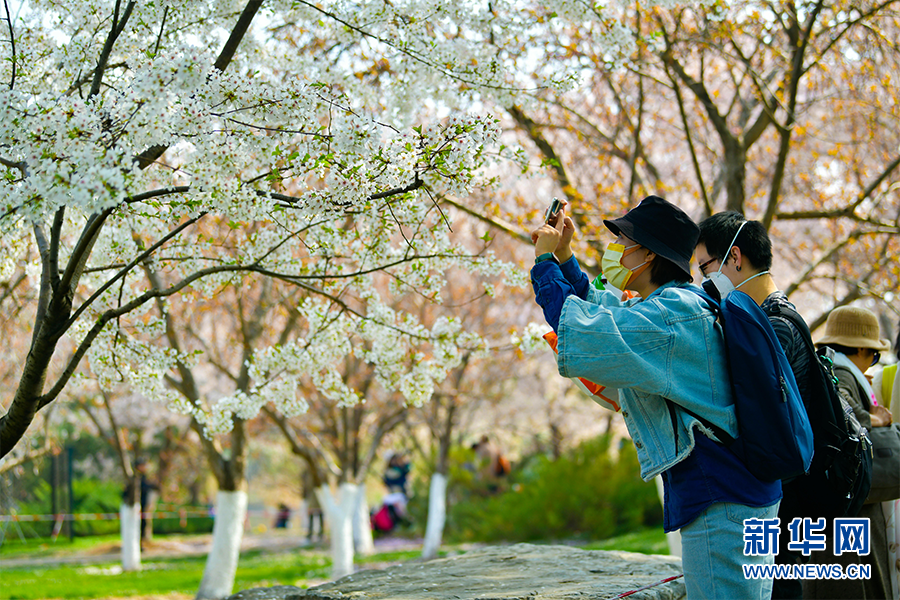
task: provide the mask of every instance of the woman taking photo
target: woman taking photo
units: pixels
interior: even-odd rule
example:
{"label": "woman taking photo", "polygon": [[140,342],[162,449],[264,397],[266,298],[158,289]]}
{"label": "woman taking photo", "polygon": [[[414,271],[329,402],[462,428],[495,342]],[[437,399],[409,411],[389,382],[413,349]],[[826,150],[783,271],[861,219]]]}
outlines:
{"label": "woman taking photo", "polygon": [[640,296],[623,302],[619,293],[594,288],[580,268],[570,248],[575,226],[564,210],[532,233],[536,258],[531,277],[537,303],[542,307],[546,320],[558,335],[558,369],[564,377],[580,377],[620,390],[621,411],[637,452],[644,481],[663,474],[665,531],[681,530],[685,583],[689,600],[704,598],[769,599],[772,580],[745,579],[742,564],[773,564],[773,555],[744,556],[744,520],[775,518],[781,494],[780,482],[762,482],[752,475],[734,453],[716,440],[714,434],[689,413],[699,414],[734,437],[737,427],[725,358],[723,337],[715,316],[691,287],[690,262],[700,229],[682,210],[658,196],[649,196],[624,216],[603,222],[616,238],[605,251],[601,265],[606,282],[619,289],[635,292]]}

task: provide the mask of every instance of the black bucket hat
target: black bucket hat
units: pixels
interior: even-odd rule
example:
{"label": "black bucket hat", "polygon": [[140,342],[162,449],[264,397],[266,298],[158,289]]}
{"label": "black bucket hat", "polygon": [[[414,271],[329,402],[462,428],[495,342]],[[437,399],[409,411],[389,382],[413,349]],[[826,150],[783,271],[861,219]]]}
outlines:
{"label": "black bucket hat", "polygon": [[699,226],[682,210],[673,204],[658,196],[648,196],[635,208],[622,217],[603,221],[605,226],[615,235],[622,234],[658,255],[671,261],[691,277],[690,263],[700,234]]}

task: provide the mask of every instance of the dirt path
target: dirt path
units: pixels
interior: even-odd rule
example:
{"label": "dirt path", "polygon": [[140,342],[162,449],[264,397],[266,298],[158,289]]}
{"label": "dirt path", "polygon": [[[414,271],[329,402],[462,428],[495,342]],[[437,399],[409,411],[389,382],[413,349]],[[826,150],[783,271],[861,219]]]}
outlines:
{"label": "dirt path", "polygon": [[[39,557],[0,558],[0,569],[5,568],[70,564],[87,565],[121,561],[121,546],[117,543],[110,543],[96,546],[88,551]],[[142,561],[148,561],[157,558],[168,558],[207,555],[210,549],[212,536],[208,534],[179,538],[158,537],[151,542],[147,542],[141,554]],[[241,552],[260,550],[279,552],[303,549],[317,549],[325,554],[330,550],[327,546],[320,544],[310,544],[304,537],[297,535],[245,534],[242,539]],[[385,552],[421,548],[422,541],[388,537],[377,539],[375,544],[377,552]]]}

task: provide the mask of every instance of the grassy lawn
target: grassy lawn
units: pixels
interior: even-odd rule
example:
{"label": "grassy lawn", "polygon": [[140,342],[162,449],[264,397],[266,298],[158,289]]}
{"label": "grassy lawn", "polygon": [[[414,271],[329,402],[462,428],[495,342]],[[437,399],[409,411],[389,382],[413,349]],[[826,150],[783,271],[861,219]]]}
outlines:
{"label": "grassy lawn", "polygon": [[[120,598],[182,594],[186,598],[192,598],[199,586],[206,560],[205,556],[143,559],[141,572],[122,572],[118,561],[89,565],[57,565],[3,568],[3,560],[18,557],[41,558],[87,554],[99,547],[105,547],[119,539],[114,537],[76,538],[74,544],[62,539],[51,545],[32,542],[26,545],[5,544],[0,549],[0,598],[7,600],[28,600]],[[291,585],[303,588],[318,585],[329,578],[331,560],[327,548],[306,548],[287,551],[252,551],[241,553],[234,590],[281,585]],[[587,550],[610,549],[660,554],[668,554],[664,535],[661,529],[645,530],[606,540],[578,545]],[[357,557],[357,565],[406,562],[418,558],[420,550],[383,551],[369,557]]]}
{"label": "grassy lawn", "polygon": [[667,540],[662,528],[656,528],[642,530],[603,540],[578,546],[586,550],[618,550],[650,554],[669,555],[669,550]]}
{"label": "grassy lawn", "polygon": [[2,568],[2,559],[29,557],[27,558],[36,558],[69,555],[92,550],[102,545],[111,545],[120,543],[120,534],[102,536],[76,537],[71,541],[62,535],[54,543],[45,538],[27,538],[23,541],[7,532],[7,536],[0,548],[0,568]]}
{"label": "grassy lawn", "polygon": [[[86,599],[132,597],[167,594],[183,594],[192,598],[199,586],[206,560],[205,556],[143,559],[141,572],[122,572],[119,563],[113,562],[89,565],[50,565],[43,567],[22,567],[4,568],[0,559],[0,598],[6,600]],[[329,580],[331,561],[326,548],[275,552],[253,551],[242,553],[237,571],[234,592],[250,588],[280,585],[291,585],[303,588]],[[380,552],[372,556],[357,558],[357,565],[406,562],[419,556],[420,550]],[[46,555],[46,550],[37,550],[29,556]],[[89,545],[82,543],[81,548],[90,550]]]}
{"label": "grassy lawn", "polygon": [[[202,577],[206,556],[142,561],[143,570],[139,572],[122,572],[119,563],[110,563],[87,566],[55,566],[0,569],[0,598],[12,600],[103,598],[179,593],[192,596],[198,588]],[[301,551],[275,553],[249,552],[242,555],[238,566],[234,592],[248,588],[278,585],[293,585],[306,588],[310,582],[318,583],[329,578],[330,561],[325,552]]]}

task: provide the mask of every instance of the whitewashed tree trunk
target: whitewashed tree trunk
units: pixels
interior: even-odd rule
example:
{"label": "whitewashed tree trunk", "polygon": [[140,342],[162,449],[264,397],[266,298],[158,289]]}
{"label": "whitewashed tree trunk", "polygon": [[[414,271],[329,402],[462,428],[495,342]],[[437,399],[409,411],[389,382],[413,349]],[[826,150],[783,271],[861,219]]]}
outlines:
{"label": "whitewashed tree trunk", "polygon": [[142,570],[140,548],[140,503],[130,505],[123,503],[120,508],[121,549],[122,563],[123,571],[138,571]]}
{"label": "whitewashed tree trunk", "polygon": [[373,555],[375,550],[365,484],[360,484],[358,487],[352,526],[356,553],[365,556]]}
{"label": "whitewashed tree trunk", "polygon": [[218,491],[215,510],[212,546],[208,556],[199,590],[195,600],[212,600],[227,597],[232,593],[243,533],[243,527],[247,509],[247,493],[243,491]]}
{"label": "whitewashed tree trunk", "polygon": [[443,531],[446,519],[446,499],[447,479],[445,475],[435,472],[431,478],[429,492],[429,504],[425,536],[423,544],[422,557],[426,559],[435,558],[441,545]]}
{"label": "whitewashed tree trunk", "polygon": [[353,528],[352,523],[358,490],[356,484],[342,483],[339,490],[339,499],[335,499],[328,485],[317,488],[316,493],[329,525],[332,555],[332,579],[336,580],[352,573],[354,553],[353,542]]}
{"label": "whitewashed tree trunk", "polygon": [[[670,555],[681,557],[682,555],[681,536],[679,531],[674,531],[666,534]],[[658,494],[661,504],[664,504],[664,486],[661,474],[655,478]]]}

